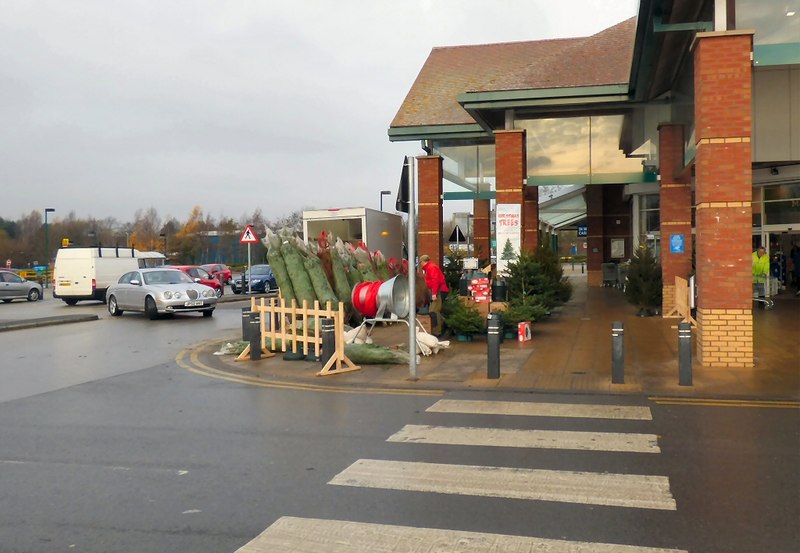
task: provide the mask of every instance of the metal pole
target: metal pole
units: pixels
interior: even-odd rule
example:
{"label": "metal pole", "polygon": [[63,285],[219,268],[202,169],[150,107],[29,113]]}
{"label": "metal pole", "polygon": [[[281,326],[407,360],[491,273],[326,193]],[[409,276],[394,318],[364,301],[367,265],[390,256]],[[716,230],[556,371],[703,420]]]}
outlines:
{"label": "metal pole", "polygon": [[248,291],[248,295],[251,295],[251,280],[252,282],[251,273],[251,245],[248,241],[247,248],[247,273]]}
{"label": "metal pole", "polygon": [[417,380],[416,345],[416,234],[415,226],[416,212],[416,174],[414,170],[414,158],[409,156],[409,202],[407,246],[409,272],[408,276],[409,290],[409,314],[408,318],[409,334],[409,371],[411,380]]}
{"label": "metal pole", "polygon": [[681,322],[678,326],[679,371],[679,385],[684,386],[692,386],[692,364],[691,341],[691,323]]}
{"label": "metal pole", "polygon": [[617,384],[624,384],[624,325],[622,321],[614,321],[612,324],[612,383]]}

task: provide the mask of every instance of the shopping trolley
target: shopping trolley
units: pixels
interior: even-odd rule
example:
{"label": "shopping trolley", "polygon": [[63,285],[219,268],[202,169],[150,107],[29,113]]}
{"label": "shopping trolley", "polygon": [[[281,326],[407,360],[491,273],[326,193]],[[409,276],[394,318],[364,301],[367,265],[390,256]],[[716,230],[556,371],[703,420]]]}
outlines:
{"label": "shopping trolley", "polygon": [[774,301],[771,299],[773,286],[769,277],[766,277],[765,282],[758,283],[754,282],[753,285],[753,301],[756,303],[761,305],[763,309],[771,309],[774,305]]}

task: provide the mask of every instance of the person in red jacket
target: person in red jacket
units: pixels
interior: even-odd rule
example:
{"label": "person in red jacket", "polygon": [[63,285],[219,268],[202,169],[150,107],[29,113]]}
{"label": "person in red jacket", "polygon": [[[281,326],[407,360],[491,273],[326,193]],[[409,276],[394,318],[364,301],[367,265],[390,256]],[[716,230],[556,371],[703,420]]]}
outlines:
{"label": "person in red jacket", "polygon": [[426,286],[430,290],[431,296],[431,303],[429,308],[429,312],[431,316],[431,331],[433,335],[440,336],[443,332],[444,321],[441,314],[442,303],[449,292],[443,272],[435,263],[431,262],[429,255],[422,255],[420,258],[420,267],[425,277]]}

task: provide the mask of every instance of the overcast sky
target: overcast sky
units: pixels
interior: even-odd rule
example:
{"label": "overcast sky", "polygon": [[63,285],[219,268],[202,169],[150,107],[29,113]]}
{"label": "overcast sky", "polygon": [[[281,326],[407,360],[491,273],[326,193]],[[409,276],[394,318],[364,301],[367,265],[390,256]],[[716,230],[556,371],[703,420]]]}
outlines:
{"label": "overcast sky", "polygon": [[136,209],[155,207],[161,215],[185,220],[195,204],[214,217],[240,217],[259,208],[271,220],[305,207],[379,207],[381,190],[392,190],[383,207],[392,210],[404,154],[420,155],[419,142],[389,143],[386,130],[433,47],[588,36],[637,14],[638,0],[405,0],[314,0],[276,1],[170,0],[0,0],[0,217],[14,220],[33,210],[55,207],[55,220],[73,211],[78,217],[132,221]]}

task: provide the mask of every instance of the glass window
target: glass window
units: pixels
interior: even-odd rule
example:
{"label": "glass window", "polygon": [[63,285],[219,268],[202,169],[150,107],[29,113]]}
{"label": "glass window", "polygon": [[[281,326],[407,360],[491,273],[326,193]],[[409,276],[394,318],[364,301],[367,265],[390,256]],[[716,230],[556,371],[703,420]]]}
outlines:
{"label": "glass window", "polygon": [[523,120],[515,121],[515,127],[526,130],[528,176],[582,176],[578,183],[591,182],[591,175],[603,175],[623,173],[642,173],[641,159],[626,157],[620,148],[620,136],[622,131],[623,115],[600,116]]}
{"label": "glass window", "polygon": [[495,149],[494,144],[473,144],[461,146],[445,146],[435,145],[433,152],[442,156],[442,165],[445,191],[461,191],[484,192],[494,190],[495,176]]}
{"label": "glass window", "polygon": [[800,42],[800,5],[796,2],[764,2],[764,0],[737,0],[735,9],[736,17],[736,29],[755,29],[754,43],[758,45],[765,44],[783,44]]}
{"label": "glass window", "polygon": [[648,194],[640,196],[640,221],[639,236],[645,236],[652,235],[660,232],[660,215],[659,204],[660,198],[659,194]]}
{"label": "glass window", "polygon": [[793,183],[771,186],[765,186],[763,189],[763,201],[764,223],[767,225],[786,224],[800,224],[800,183]]}

